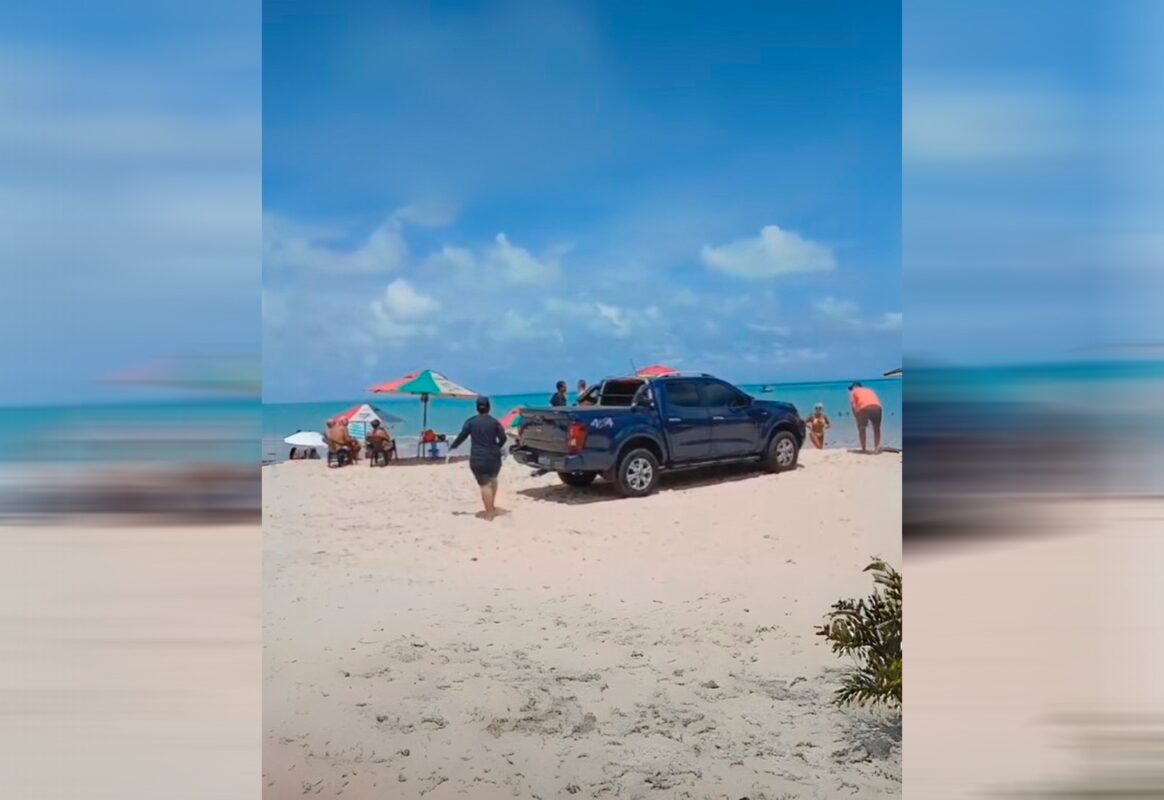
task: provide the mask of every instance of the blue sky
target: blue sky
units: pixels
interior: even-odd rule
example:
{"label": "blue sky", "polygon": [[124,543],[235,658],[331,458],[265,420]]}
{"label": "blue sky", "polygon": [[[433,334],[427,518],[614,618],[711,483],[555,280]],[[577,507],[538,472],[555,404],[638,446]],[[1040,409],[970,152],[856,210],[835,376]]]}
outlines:
{"label": "blue sky", "polygon": [[428,365],[482,391],[541,389],[556,379],[596,378],[655,361],[741,380],[805,380],[869,376],[899,365],[901,346],[900,188],[901,175],[900,14],[896,3],[360,3],[267,1],[263,24],[263,395],[270,401],[325,399],[355,395],[368,385]]}

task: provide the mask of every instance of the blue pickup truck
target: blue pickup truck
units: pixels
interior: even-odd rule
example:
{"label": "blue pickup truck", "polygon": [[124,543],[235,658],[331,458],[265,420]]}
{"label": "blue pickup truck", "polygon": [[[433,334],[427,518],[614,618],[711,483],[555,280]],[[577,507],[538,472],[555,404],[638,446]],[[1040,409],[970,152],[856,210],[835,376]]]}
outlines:
{"label": "blue pickup truck", "polygon": [[517,462],[541,470],[557,472],[564,483],[581,488],[591,484],[600,476],[613,483],[624,497],[646,496],[656,489],[661,472],[738,462],[757,462],[773,473],[794,468],[805,437],[805,424],[792,404],[758,400],[728,383],[708,375],[680,375],[647,379],[625,378],[605,380],[580,398],[578,406],[522,409],[522,423],[511,453]]}

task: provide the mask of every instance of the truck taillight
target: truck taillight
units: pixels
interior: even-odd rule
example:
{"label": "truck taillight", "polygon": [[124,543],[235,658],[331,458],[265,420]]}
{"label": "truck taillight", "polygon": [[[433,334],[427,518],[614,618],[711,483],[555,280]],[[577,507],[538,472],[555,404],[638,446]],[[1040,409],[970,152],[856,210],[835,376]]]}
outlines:
{"label": "truck taillight", "polygon": [[588,431],[588,427],[582,423],[573,423],[568,427],[567,444],[568,453],[575,454],[581,451],[584,447],[587,439]]}

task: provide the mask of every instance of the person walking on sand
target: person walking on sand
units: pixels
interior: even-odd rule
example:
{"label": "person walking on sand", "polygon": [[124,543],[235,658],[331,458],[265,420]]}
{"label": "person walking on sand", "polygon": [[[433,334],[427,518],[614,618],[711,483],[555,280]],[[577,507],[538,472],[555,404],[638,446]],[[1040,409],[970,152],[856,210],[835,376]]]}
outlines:
{"label": "person walking on sand", "polygon": [[568,405],[567,392],[567,383],[564,381],[558,381],[556,385],[556,391],[550,400],[550,405],[555,407]]}
{"label": "person walking on sand", "polygon": [[822,403],[816,403],[813,414],[809,417],[807,421],[809,436],[813,446],[817,449],[823,449],[825,441],[825,430],[831,427],[831,422],[825,411]]}
{"label": "person walking on sand", "polygon": [[496,501],[498,490],[498,480],[502,459],[502,449],[506,442],[506,435],[501,423],[490,414],[491,404],[488,397],[479,396],[476,401],[477,414],[467,420],[449,450],[455,450],[468,438],[471,443],[469,467],[480,489],[484,507],[484,519],[491,522],[497,514]]}
{"label": "person walking on sand", "polygon": [[851,407],[856,421],[858,430],[861,452],[868,452],[866,444],[866,427],[871,424],[874,431],[874,452],[880,453],[881,449],[881,435],[882,407],[880,399],[873,390],[865,387],[860,382],[855,382],[849,386]]}

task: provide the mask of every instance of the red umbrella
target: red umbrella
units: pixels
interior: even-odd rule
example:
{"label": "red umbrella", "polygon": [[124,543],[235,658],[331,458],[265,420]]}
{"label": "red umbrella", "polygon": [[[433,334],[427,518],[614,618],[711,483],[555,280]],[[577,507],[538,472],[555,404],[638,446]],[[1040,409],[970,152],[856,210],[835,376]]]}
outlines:
{"label": "red umbrella", "polygon": [[507,432],[516,435],[516,430],[523,422],[521,413],[523,409],[519,407],[512,410],[500,419],[500,423]]}
{"label": "red umbrella", "polygon": [[664,365],[653,365],[641,369],[636,372],[636,376],[645,378],[654,377],[659,377],[678,374],[678,370],[672,367]]}

